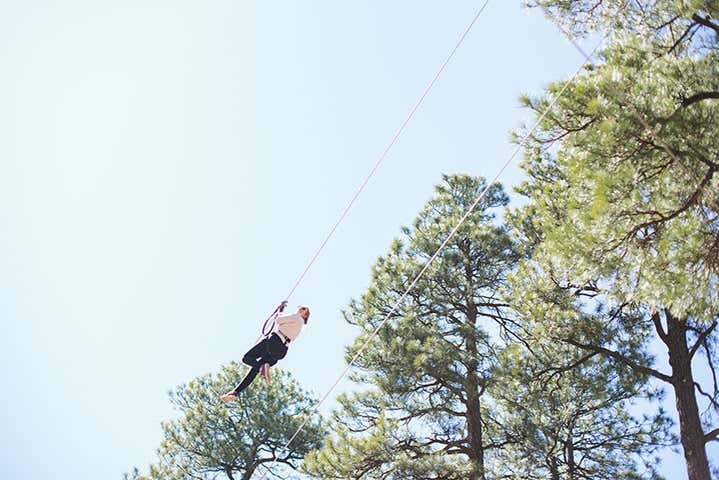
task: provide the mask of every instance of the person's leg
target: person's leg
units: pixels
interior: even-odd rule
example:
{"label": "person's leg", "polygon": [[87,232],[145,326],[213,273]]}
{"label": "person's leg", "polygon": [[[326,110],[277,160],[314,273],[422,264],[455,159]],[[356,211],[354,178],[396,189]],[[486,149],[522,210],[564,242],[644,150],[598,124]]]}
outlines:
{"label": "person's leg", "polygon": [[260,371],[267,382],[270,383],[270,367],[275,365],[278,361],[286,356],[288,348],[277,335],[273,335],[269,338],[268,347],[268,360],[264,367],[264,369]]}
{"label": "person's leg", "polygon": [[260,367],[267,361],[266,359],[269,350],[268,345],[268,339],[264,339],[251,348],[243,357],[243,363],[251,367],[249,371],[240,383],[233,389],[220,397],[224,401],[231,401],[236,399],[238,393],[240,392],[250,385],[260,371]]}
{"label": "person's leg", "polygon": [[269,355],[272,360],[271,365],[275,364],[286,356],[288,348],[280,338],[280,337],[276,335],[272,335],[268,340],[267,348]]}
{"label": "person's leg", "polygon": [[269,351],[269,347],[270,339],[264,339],[250,349],[244,356],[242,361],[247,365],[253,368],[258,368],[266,361],[262,361],[267,355]]}
{"label": "person's leg", "polygon": [[276,334],[264,339],[248,351],[243,358],[243,362],[251,368],[239,385],[229,392],[221,396],[222,401],[229,401],[236,400],[238,394],[252,383],[264,365],[267,370],[266,378],[269,382],[269,367],[275,365],[279,359],[283,359],[287,352],[287,347]]}
{"label": "person's leg", "polygon": [[252,367],[245,376],[239,385],[238,385],[231,391],[236,395],[238,394],[253,382],[261,369],[258,367]]}

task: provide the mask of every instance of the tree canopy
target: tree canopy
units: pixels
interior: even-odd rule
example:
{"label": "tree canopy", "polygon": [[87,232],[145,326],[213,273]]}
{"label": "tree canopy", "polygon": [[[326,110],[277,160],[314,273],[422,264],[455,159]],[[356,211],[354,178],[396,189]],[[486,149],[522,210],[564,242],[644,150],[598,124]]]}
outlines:
{"label": "tree canopy", "polygon": [[[545,116],[526,146],[525,169],[528,179],[518,190],[531,200],[511,218],[529,257],[513,279],[514,304],[537,337],[567,343],[589,354],[601,355],[622,368],[629,368],[670,388],[675,396],[680,434],[690,479],[708,479],[710,467],[706,453],[707,443],[717,440],[718,384],[701,386],[693,373],[701,353],[713,379],[717,352],[715,328],[719,319],[719,166],[719,85],[717,25],[710,19],[717,11],[717,2],[630,2],[622,13],[615,10],[621,1],[575,2],[540,2],[550,11],[562,13],[564,23],[583,34],[605,26],[616,30],[612,43],[601,52],[600,61],[566,86],[567,81],[554,82],[541,97],[524,99],[526,106]],[[658,366],[649,348],[653,341],[664,346],[669,365]],[[642,22],[629,22],[641,13]]]}
{"label": "tree canopy", "polygon": [[[518,319],[508,304],[506,276],[514,270],[520,257],[507,227],[499,223],[494,213],[508,201],[500,186],[493,184],[484,200],[388,322],[382,326],[354,367],[352,378],[364,389],[342,397],[332,425],[334,436],[326,441],[322,449],[307,456],[304,470],[321,478],[443,479],[540,478],[545,474],[582,473],[584,478],[641,478],[634,460],[639,453],[650,453],[665,425],[659,416],[636,420],[626,411],[627,400],[641,390],[640,375],[618,375],[598,359],[584,363],[582,371],[541,373],[534,356],[523,355],[529,351]],[[452,174],[436,187],[436,195],[423,207],[413,223],[372,268],[372,283],[360,299],[351,302],[345,318],[363,330],[347,353],[349,360],[388,314],[408,284],[426,263],[485,186],[484,179]],[[545,387],[549,378],[556,384],[549,393]],[[564,358],[577,351],[565,348]]]}
{"label": "tree canopy", "polygon": [[259,478],[277,457],[277,466],[266,478],[287,478],[288,470],[296,469],[307,452],[320,446],[326,430],[324,424],[318,416],[314,414],[287,450],[285,446],[317,401],[300,387],[287,373],[279,370],[274,373],[271,383],[257,382],[242,392],[237,402],[226,404],[219,402],[219,395],[241,376],[242,366],[233,362],[216,375],[205,375],[179,386],[170,393],[170,400],[180,413],[180,418],[162,423],[163,437],[158,453],[158,461],[150,466],[148,475],[134,474],[137,480],[177,480],[226,478],[230,480]]}

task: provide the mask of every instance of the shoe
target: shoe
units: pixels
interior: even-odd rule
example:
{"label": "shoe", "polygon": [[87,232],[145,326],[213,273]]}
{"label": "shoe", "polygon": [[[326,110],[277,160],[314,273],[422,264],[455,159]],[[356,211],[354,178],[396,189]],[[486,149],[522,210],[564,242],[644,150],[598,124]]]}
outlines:
{"label": "shoe", "polygon": [[220,400],[225,403],[231,402],[233,401],[237,401],[238,399],[237,395],[232,391],[231,391],[224,394],[220,397]]}

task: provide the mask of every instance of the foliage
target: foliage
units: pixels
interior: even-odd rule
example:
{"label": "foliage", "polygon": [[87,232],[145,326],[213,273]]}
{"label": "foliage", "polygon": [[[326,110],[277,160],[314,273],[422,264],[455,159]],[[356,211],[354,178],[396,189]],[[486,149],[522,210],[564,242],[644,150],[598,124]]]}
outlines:
{"label": "foliage", "polygon": [[[665,419],[660,416],[637,420],[628,413],[628,402],[641,388],[643,377],[628,370],[619,375],[597,358],[587,362],[583,370],[560,372],[546,370],[529,351],[526,336],[505,297],[508,287],[505,276],[514,269],[519,258],[506,227],[497,223],[493,211],[508,201],[498,184],[491,188],[485,201],[458,233],[396,310],[390,310],[485,186],[484,179],[458,175],[444,177],[434,196],[420,212],[412,227],[404,229],[404,238],[393,243],[388,254],[379,258],[372,271],[372,283],[359,301],[352,301],[345,318],[363,330],[347,352],[348,361],[368,341],[367,348],[360,356],[352,378],[364,388],[354,394],[342,396],[332,424],[333,436],[327,439],[322,449],[307,456],[304,470],[321,478],[443,479],[540,478],[548,472],[545,460],[566,458],[567,451],[557,447],[560,441],[575,447],[572,455],[585,479],[622,478],[651,478],[651,468],[642,476],[636,463],[637,455],[649,455],[660,441]],[[563,348],[564,361],[582,355],[577,348]],[[544,356],[557,360],[559,348],[544,351]],[[566,472],[566,465],[556,465],[555,472]],[[547,380],[554,382],[551,391],[546,388]]]}
{"label": "foliage", "polygon": [[369,339],[369,344],[356,363],[351,375],[355,381],[370,386],[367,390],[340,398],[342,408],[335,416],[335,439],[326,442],[323,451],[309,455],[306,465],[309,472],[327,478],[359,478],[361,471],[375,478],[441,478],[475,478],[482,475],[484,452],[500,445],[505,439],[481,399],[490,382],[497,351],[501,346],[490,332],[511,320],[506,311],[506,304],[497,294],[506,273],[516,262],[517,256],[507,230],[494,222],[494,209],[506,204],[508,199],[499,185],[492,185],[478,208],[450,241],[411,292],[392,310],[409,284],[423,268],[486,184],[484,180],[463,175],[445,176],[434,197],[422,209],[411,228],[404,228],[404,239],[394,241],[387,255],[379,258],[372,270],[372,284],[358,302],[354,299],[345,315],[347,321],[362,328],[362,332],[347,351],[348,361]]}
{"label": "foliage", "polygon": [[219,395],[241,376],[242,366],[233,362],[216,375],[204,375],[178,387],[170,393],[170,400],[182,415],[177,419],[162,423],[164,437],[158,452],[159,462],[151,466],[148,476],[138,476],[137,479],[211,479],[219,477],[249,479],[265,471],[260,466],[269,467],[276,455],[278,464],[267,478],[287,478],[289,469],[295,469],[308,451],[319,446],[326,432],[326,426],[316,415],[312,416],[288,449],[284,447],[316,402],[308,393],[302,390],[289,374],[281,371],[274,372],[271,383],[256,382],[241,393],[237,402],[225,404],[219,402]]}
{"label": "foliage", "polygon": [[[666,58],[654,61],[648,68],[638,51],[617,45],[604,52],[605,64],[573,82],[542,123],[540,133],[533,135],[524,167],[531,179],[520,188],[520,192],[537,200],[524,216],[534,234],[542,232],[542,243],[534,257],[547,268],[546,280],[572,278],[578,286],[599,278],[620,301],[640,302],[653,307],[671,305],[675,314],[710,320],[719,305],[717,276],[719,266],[719,147],[714,140],[719,132],[719,102],[704,101],[685,106],[682,102],[693,93],[719,89],[719,73],[712,72],[719,59],[716,55],[699,58]],[[548,107],[548,98],[527,100],[527,106],[541,113]],[[549,87],[550,96],[559,91],[561,82]],[[558,140],[562,148],[551,149]],[[654,128],[647,131],[644,122]]]}
{"label": "foliage", "polygon": [[657,451],[674,440],[665,433],[671,422],[664,413],[633,415],[637,408],[632,401],[638,397],[650,400],[655,393],[645,387],[642,376],[627,367],[615,369],[600,357],[559,343],[531,341],[532,352],[517,342],[501,354],[501,364],[493,394],[503,413],[501,421],[518,440],[497,451],[493,470],[498,477],[516,479],[572,478],[593,479],[624,479],[659,478]]}
{"label": "foliage", "polygon": [[[600,64],[589,68],[573,82],[555,82],[541,98],[525,98],[525,104],[539,114],[547,113],[526,146],[525,170],[529,178],[519,189],[531,202],[510,216],[531,259],[523,263],[512,280],[514,303],[534,337],[549,342],[561,341],[659,381],[672,388],[676,398],[681,438],[690,478],[709,478],[705,445],[718,437],[719,429],[711,429],[719,413],[719,390],[715,381],[713,391],[695,382],[692,371],[699,353],[704,352],[710,372],[714,372],[717,346],[715,330],[719,316],[719,185],[719,79],[716,26],[711,20],[702,21],[706,12],[716,12],[717,2],[650,2],[641,7],[639,2],[628,2],[630,8],[645,8],[646,18],[672,18],[672,27],[649,29],[650,24],[630,25],[627,18],[615,13],[613,19],[604,16],[617,1],[596,1],[594,11],[584,11],[589,2],[543,2],[552,10],[565,12],[564,21],[576,30],[610,26],[618,31],[611,45],[602,52]],[[654,340],[665,346],[669,359],[669,372],[657,366],[647,349]],[[693,25],[697,35],[676,35],[676,25]],[[706,408],[701,416],[695,396],[700,395]]]}
{"label": "foliage", "polygon": [[719,2],[714,0],[524,0],[528,7],[541,8],[550,19],[569,31],[574,35],[585,36],[598,32],[608,32],[612,40],[621,40],[630,37],[641,39],[649,45],[648,51],[655,55],[662,55],[680,50],[698,52],[716,51],[718,46],[719,24],[715,21],[719,16]]}

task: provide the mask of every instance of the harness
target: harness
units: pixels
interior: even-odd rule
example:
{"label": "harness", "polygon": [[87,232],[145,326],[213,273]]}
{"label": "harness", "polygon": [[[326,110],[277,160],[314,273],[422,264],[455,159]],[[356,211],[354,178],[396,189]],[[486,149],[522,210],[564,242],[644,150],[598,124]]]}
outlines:
{"label": "harness", "polygon": [[268,337],[272,332],[276,324],[276,320],[280,313],[284,310],[288,303],[287,300],[282,301],[264,322],[261,331],[261,336],[264,338]]}

